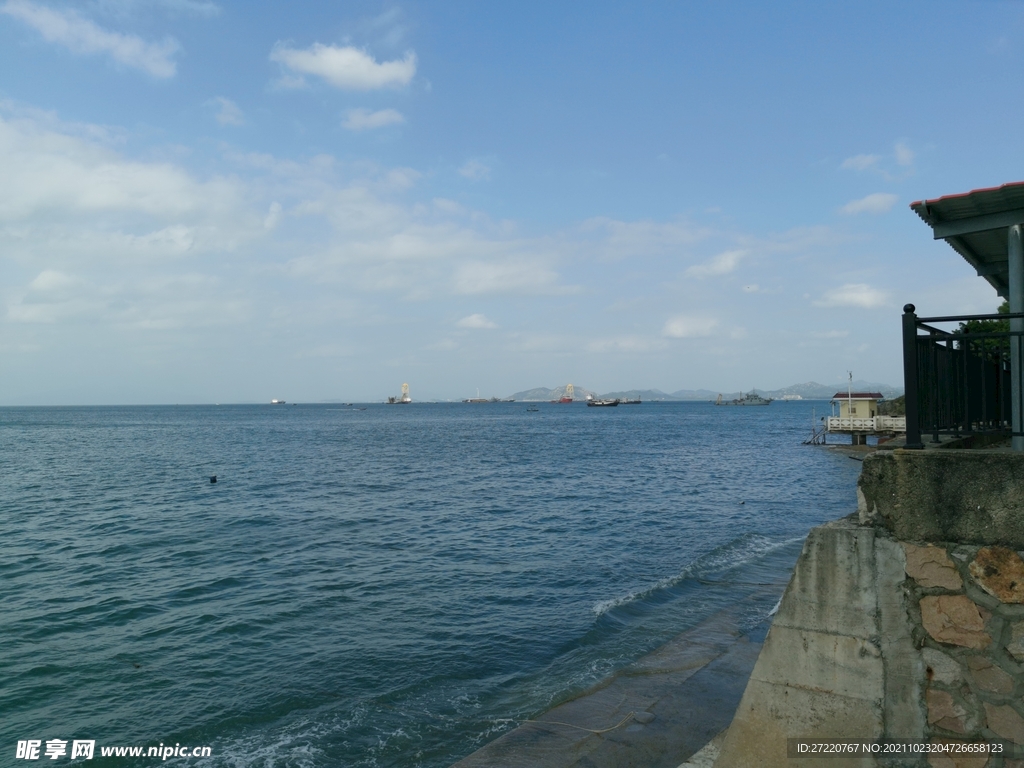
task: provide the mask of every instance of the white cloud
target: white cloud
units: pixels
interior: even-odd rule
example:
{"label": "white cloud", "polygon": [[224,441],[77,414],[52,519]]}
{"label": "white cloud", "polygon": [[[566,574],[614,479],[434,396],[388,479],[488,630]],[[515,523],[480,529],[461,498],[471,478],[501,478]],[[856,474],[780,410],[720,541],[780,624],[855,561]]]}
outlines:
{"label": "white cloud", "polygon": [[458,173],[466,178],[474,180],[482,180],[490,178],[491,168],[482,162],[474,159],[466,162],[463,166],[459,168]]}
{"label": "white cloud", "polygon": [[0,221],[23,219],[44,211],[62,211],[66,213],[94,213],[108,211],[142,212],[164,217],[191,213],[208,215],[233,207],[242,193],[237,183],[221,179],[199,182],[174,164],[131,161],[95,143],[42,126],[32,120],[6,120],[0,115],[0,166],[5,170],[0,189]]}
{"label": "white cloud", "polygon": [[579,235],[589,238],[586,245],[590,252],[600,254],[602,258],[613,261],[625,259],[642,259],[646,261],[656,255],[670,256],[674,259],[694,244],[711,236],[713,230],[693,226],[684,220],[661,222],[647,220],[635,221],[624,221],[602,217],[587,219],[579,228]]}
{"label": "white cloud", "polygon": [[92,5],[98,6],[103,13],[117,17],[125,17],[150,10],[155,6],[163,9],[171,14],[198,16],[210,18],[218,15],[223,11],[217,4],[208,0],[93,0]]}
{"label": "white cloud", "polygon": [[879,155],[862,154],[850,157],[844,160],[840,167],[848,170],[863,171],[876,167],[881,159]]}
{"label": "white cloud", "polygon": [[746,255],[747,251],[742,249],[726,251],[717,255],[707,263],[693,266],[686,270],[687,275],[700,278],[727,274],[735,270],[741,258]]}
{"label": "white cloud", "polygon": [[434,198],[433,201],[434,208],[439,212],[451,215],[465,215],[467,212],[464,206],[463,206],[456,201],[445,198]]}
{"label": "white cloud", "polygon": [[718,324],[718,320],[708,317],[679,315],[669,319],[665,324],[662,331],[662,335],[671,338],[686,338],[705,337],[710,335]]}
{"label": "white cloud", "polygon": [[890,193],[872,193],[863,198],[849,202],[840,209],[845,214],[871,213],[875,214],[884,213],[890,210],[898,200],[898,196]]}
{"label": "white cloud", "polygon": [[845,338],[849,335],[849,331],[843,330],[831,330],[833,331],[811,332],[810,337],[818,339],[832,339]]}
{"label": "white cloud", "polygon": [[166,78],[173,77],[177,69],[173,56],[179,49],[178,43],[170,37],[159,43],[148,42],[137,36],[105,30],[71,9],[59,11],[24,0],[9,0],[0,7],[0,11],[22,21],[40,33],[46,41],[61,45],[75,53],[89,54],[106,53],[120,64],[141,70],[155,77]]}
{"label": "white cloud", "polygon": [[825,292],[821,299],[815,300],[813,304],[820,307],[856,307],[868,309],[884,306],[890,301],[887,293],[863,283],[847,284]]}
{"label": "white cloud", "polygon": [[356,108],[348,111],[342,126],[353,131],[362,131],[405,122],[405,117],[395,109],[386,109],[373,111],[363,108]]}
{"label": "white cloud", "polygon": [[469,329],[493,329],[497,327],[495,323],[488,319],[485,315],[477,313],[470,315],[459,320],[456,324],[457,327]]}
{"label": "white cloud", "polygon": [[845,170],[851,170],[859,172],[869,171],[888,180],[897,180],[905,178],[913,172],[912,168],[915,157],[914,151],[903,141],[899,141],[894,144],[892,155],[862,154],[850,157],[843,161],[840,167]]}
{"label": "white cloud", "polygon": [[[390,87],[398,87],[408,84],[415,74],[417,61],[415,53],[409,51],[403,59],[378,63],[375,59],[364,51],[351,46],[339,47],[317,43],[307,49],[294,49],[278,42],[271,51],[270,60],[277,62],[296,73],[318,76],[339,89],[365,91]],[[293,87],[303,82],[300,77],[298,81],[292,79],[286,87]]]}
{"label": "white cloud", "polygon": [[455,273],[455,291],[461,294],[497,294],[510,293],[543,294],[574,292],[575,289],[557,285],[559,275],[542,262],[515,259],[498,262],[469,261],[458,267]]}
{"label": "white cloud", "polygon": [[282,207],[279,202],[274,201],[269,208],[268,213],[263,222],[264,229],[271,230],[275,228],[279,222],[281,217]]}
{"label": "white cloud", "polygon": [[159,4],[173,11],[189,13],[196,15],[210,17],[220,15],[221,9],[216,3],[199,0],[159,0]]}
{"label": "white cloud", "polygon": [[915,154],[904,142],[898,142],[895,146],[894,151],[895,159],[898,165],[906,167],[912,165],[915,155]]}
{"label": "white cloud", "polygon": [[232,101],[224,97],[216,97],[207,102],[221,107],[215,117],[218,123],[222,125],[232,125],[239,126],[244,124],[244,118],[241,109]]}
{"label": "white cloud", "polygon": [[164,330],[188,327],[199,328],[214,325],[237,324],[246,320],[249,313],[245,301],[233,296],[225,296],[215,280],[206,275],[190,273],[172,275],[140,277],[132,281],[89,281],[47,269],[32,281],[22,295],[8,305],[7,319],[14,323],[33,324],[73,323],[78,326],[94,324],[150,330]]}

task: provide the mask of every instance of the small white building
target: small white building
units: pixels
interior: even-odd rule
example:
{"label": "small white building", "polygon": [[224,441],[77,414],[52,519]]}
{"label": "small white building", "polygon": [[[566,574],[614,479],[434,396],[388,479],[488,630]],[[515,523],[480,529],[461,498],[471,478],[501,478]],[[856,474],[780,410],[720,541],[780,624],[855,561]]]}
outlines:
{"label": "small white building", "polygon": [[906,417],[883,416],[878,413],[878,402],[883,399],[883,394],[876,392],[837,392],[830,401],[834,407],[838,405],[838,416],[829,416],[826,422],[826,430],[830,433],[850,434],[854,445],[865,445],[869,434],[879,435],[906,431]]}
{"label": "small white building", "polygon": [[831,402],[839,405],[839,418],[872,418],[877,415],[878,402],[883,399],[883,394],[876,392],[850,392],[844,393],[840,392],[834,395]]}

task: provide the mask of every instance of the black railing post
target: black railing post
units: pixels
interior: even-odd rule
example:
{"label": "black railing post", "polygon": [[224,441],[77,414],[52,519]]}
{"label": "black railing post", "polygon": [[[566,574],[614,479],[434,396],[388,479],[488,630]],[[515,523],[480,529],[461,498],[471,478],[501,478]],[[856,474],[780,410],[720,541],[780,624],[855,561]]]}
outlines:
{"label": "black railing post", "polygon": [[914,304],[906,304],[902,318],[905,403],[906,433],[906,449],[923,449],[919,418],[918,359],[917,326],[917,318]]}

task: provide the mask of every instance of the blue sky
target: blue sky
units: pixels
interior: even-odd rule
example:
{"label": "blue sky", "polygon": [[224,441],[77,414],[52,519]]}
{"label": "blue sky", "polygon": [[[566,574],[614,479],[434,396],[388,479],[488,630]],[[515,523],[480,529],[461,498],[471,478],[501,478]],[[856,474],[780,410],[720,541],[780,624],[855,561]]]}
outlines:
{"label": "blue sky", "polygon": [[806,380],[841,384],[852,369],[856,378],[901,385],[899,314],[906,301],[931,314],[995,310],[996,293],[908,210],[911,201],[1024,179],[1024,148],[1019,129],[1024,3],[548,3],[216,2],[205,0],[88,0],[72,3],[0,0],[0,404],[49,404],[381,400],[409,381],[414,399],[445,399],[572,383],[595,390],[775,388]]}

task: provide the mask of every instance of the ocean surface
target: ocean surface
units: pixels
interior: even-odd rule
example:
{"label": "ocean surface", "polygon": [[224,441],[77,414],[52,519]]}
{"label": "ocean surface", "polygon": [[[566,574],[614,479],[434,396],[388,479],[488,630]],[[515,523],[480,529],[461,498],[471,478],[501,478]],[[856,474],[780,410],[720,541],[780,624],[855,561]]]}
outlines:
{"label": "ocean surface", "polygon": [[717,408],[707,403],[656,403],[608,408],[547,404],[465,404],[36,408],[0,408],[0,750],[12,765],[18,740],[96,740],[96,765],[152,765],[154,760],[101,759],[102,745],[210,745],[210,759],[167,759],[166,764],[216,766],[447,766],[523,721],[559,703],[726,607],[752,628],[764,620],[779,597],[810,527],[853,512],[859,463],[839,453],[800,444],[827,403],[778,402],[764,408]]}

